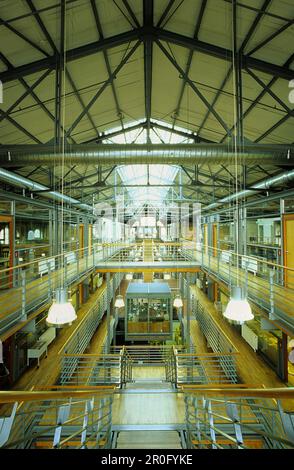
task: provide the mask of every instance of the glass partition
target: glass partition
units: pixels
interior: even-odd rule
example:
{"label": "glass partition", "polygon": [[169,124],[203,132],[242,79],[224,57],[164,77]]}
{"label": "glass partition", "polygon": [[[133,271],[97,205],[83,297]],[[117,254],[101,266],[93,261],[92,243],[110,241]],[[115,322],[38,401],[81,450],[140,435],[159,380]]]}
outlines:
{"label": "glass partition", "polygon": [[[159,283],[132,283],[129,287],[126,298],[126,329],[125,333],[126,339],[138,340],[147,339],[154,339],[163,336],[172,336],[172,319],[171,296],[169,287],[164,284],[160,284],[159,292],[156,292],[156,285]],[[152,285],[152,288],[147,287]]]}

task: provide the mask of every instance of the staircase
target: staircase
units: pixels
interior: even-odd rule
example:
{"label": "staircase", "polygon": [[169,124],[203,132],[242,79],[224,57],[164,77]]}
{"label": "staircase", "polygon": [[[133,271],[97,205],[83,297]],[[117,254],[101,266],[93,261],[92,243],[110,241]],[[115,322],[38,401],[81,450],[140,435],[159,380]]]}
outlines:
{"label": "staircase", "polygon": [[116,445],[116,449],[182,449],[180,434],[176,431],[170,431],[158,430],[156,431],[122,431],[118,433],[117,441]]}

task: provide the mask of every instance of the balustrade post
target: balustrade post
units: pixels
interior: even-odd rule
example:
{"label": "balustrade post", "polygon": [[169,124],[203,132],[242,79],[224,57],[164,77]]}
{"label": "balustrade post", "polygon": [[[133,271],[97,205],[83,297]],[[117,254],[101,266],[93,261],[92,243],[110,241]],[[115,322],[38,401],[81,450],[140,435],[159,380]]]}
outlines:
{"label": "balustrade post", "polygon": [[84,256],[86,259],[86,270],[88,270],[89,263],[89,259],[88,246],[85,252]]}
{"label": "balustrade post", "polygon": [[67,260],[66,256],[63,256],[63,260],[64,274],[64,278],[66,283],[67,283],[68,271],[68,267]]}
{"label": "balustrade post", "polygon": [[77,275],[79,275],[80,268],[79,270],[80,264],[80,252],[78,248],[77,255],[77,260],[76,258],[77,264]]}
{"label": "balustrade post", "polygon": [[269,272],[269,278],[270,296],[270,309],[269,318],[270,320],[274,320],[275,319],[274,310],[274,273],[275,275],[274,269],[270,269]]}
{"label": "balustrade post", "polygon": [[21,320],[24,321],[27,319],[26,310],[26,272],[27,271],[23,270],[21,272],[21,294],[22,304],[21,302],[22,309],[21,307],[22,312],[22,316]]}
{"label": "balustrade post", "polygon": [[48,299],[51,300],[52,298],[52,284],[51,267],[50,262],[47,262],[48,276]]}
{"label": "balustrade post", "polygon": [[217,272],[219,276],[220,260],[221,253],[219,250],[217,253]]}

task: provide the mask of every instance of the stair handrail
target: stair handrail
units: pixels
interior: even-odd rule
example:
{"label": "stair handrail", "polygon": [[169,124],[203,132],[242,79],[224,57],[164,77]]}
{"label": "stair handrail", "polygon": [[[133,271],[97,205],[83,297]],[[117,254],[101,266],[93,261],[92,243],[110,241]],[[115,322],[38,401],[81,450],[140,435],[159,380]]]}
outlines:
{"label": "stair handrail", "polygon": [[[96,395],[110,395],[114,393],[116,387],[112,386],[95,386],[95,390],[93,388],[87,387],[87,389],[81,390],[77,390],[77,386],[74,390],[63,387],[62,386],[62,390],[50,391],[37,390],[31,391],[0,391],[0,404],[3,404],[19,402],[42,401],[51,400],[62,398],[81,398]],[[59,387],[53,386],[57,388]]]}
{"label": "stair handrail", "polygon": [[[269,388],[247,387],[246,384],[220,384],[216,386],[210,386],[191,384],[192,385],[186,384],[188,385],[181,385],[180,390],[185,393],[194,394],[192,395],[210,396],[214,397],[219,396],[228,396],[228,391],[231,398],[232,397],[252,397],[257,398],[261,397],[264,398],[287,399],[294,399],[294,387],[283,387]],[[293,408],[294,410],[294,403]]]}

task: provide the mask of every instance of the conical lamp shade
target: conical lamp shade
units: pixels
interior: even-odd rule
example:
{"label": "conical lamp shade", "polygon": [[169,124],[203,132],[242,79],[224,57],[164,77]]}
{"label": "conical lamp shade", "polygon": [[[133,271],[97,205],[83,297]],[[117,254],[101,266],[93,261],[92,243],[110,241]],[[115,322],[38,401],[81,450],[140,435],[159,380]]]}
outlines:
{"label": "conical lamp shade", "polygon": [[122,295],[118,295],[116,298],[115,303],[115,308],[123,308],[125,305],[124,300]]}
{"label": "conical lamp shade", "polygon": [[224,313],[224,317],[233,323],[240,324],[240,325],[244,323],[253,319],[254,317],[249,303],[247,299],[242,296],[242,291],[240,287],[234,287],[232,291],[232,295],[228,303]]}
{"label": "conical lamp shade", "polygon": [[183,302],[181,297],[179,296],[181,295],[177,295],[174,300],[173,305],[174,307],[179,308],[183,307]]}
{"label": "conical lamp shade", "polygon": [[71,325],[73,321],[77,319],[77,316],[74,308],[70,301],[67,298],[67,291],[63,288],[56,291],[56,299],[51,306],[48,312],[48,315],[46,319],[47,324],[51,326],[57,327],[62,327]]}

